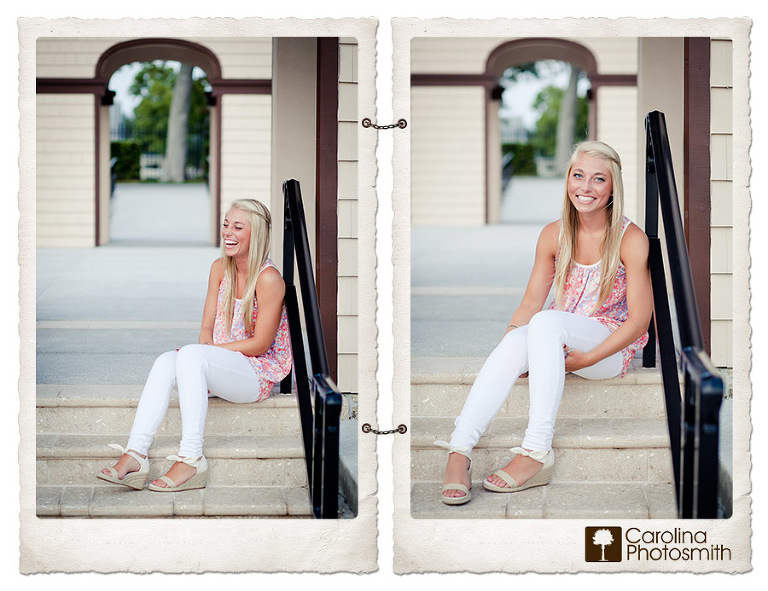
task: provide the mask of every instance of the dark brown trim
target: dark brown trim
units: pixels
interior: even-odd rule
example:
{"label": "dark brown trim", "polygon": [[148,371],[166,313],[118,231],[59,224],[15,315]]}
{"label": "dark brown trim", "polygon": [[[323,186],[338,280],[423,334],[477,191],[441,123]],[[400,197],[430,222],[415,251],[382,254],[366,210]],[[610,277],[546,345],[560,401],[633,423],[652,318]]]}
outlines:
{"label": "dark brown trim", "polygon": [[684,221],[689,257],[705,350],[711,354],[711,280],[710,275],[711,233],[710,156],[710,56],[711,46],[710,39],[705,37],[686,37],[684,43]]}
{"label": "dark brown trim", "polygon": [[99,170],[101,170],[100,144],[101,132],[101,102],[97,95],[94,100],[95,118],[95,136],[94,138],[95,152],[95,230],[94,243],[97,247],[101,245],[100,226],[100,203],[101,187]]}
{"label": "dark brown trim", "polygon": [[272,90],[272,81],[269,79],[221,79],[213,80],[209,79],[214,95],[227,94],[271,94]]}
{"label": "dark brown trim", "polygon": [[108,81],[100,78],[82,79],[84,78],[36,78],[36,93],[41,94],[57,93],[66,94],[94,94],[100,96],[104,95],[107,88]]}
{"label": "dark brown trim", "polygon": [[337,382],[338,364],[338,320],[337,316],[338,280],[338,197],[339,55],[338,38],[322,37],[317,39],[316,156],[316,280],[321,320],[323,327],[330,374],[333,380]]}
{"label": "dark brown trim", "polygon": [[592,87],[593,90],[601,86],[637,86],[637,75],[633,74],[594,74],[589,76]]}
{"label": "dark brown trim", "polygon": [[490,89],[494,88],[498,83],[498,78],[487,74],[411,74],[411,86],[483,86]]}
{"label": "dark brown trim", "polygon": [[214,53],[205,46],[182,39],[160,38],[137,38],[114,45],[106,50],[100,57],[95,68],[95,77],[108,80],[115,71],[122,65],[136,61],[173,60],[195,64],[205,71],[209,79],[220,79],[222,70],[218,59]]}
{"label": "dark brown trim", "polygon": [[215,126],[217,140],[215,144],[212,148],[216,154],[216,173],[214,179],[216,195],[214,216],[216,225],[215,240],[215,247],[221,247],[221,209],[222,197],[221,193],[222,179],[222,105],[218,104],[215,108],[215,117],[213,117],[213,123]]}
{"label": "dark brown trim", "polygon": [[[107,95],[109,78],[93,78],[89,79],[79,78],[36,78],[36,93],[41,94],[93,94],[101,97]],[[226,94],[271,94],[272,81],[268,79],[209,79],[215,96]]]}
{"label": "dark brown trim", "polygon": [[578,43],[560,38],[528,38],[518,39],[503,43],[495,48],[490,54],[486,62],[486,73],[498,79],[509,65],[525,63],[545,59],[553,59],[568,62],[585,72],[590,78],[597,73],[597,60],[589,49]]}

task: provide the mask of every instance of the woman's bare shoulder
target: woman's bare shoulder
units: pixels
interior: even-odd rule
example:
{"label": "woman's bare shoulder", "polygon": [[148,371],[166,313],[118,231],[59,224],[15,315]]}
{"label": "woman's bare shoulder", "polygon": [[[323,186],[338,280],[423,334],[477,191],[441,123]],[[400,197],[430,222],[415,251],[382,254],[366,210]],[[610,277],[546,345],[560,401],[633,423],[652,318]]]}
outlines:
{"label": "woman's bare shoulder", "polygon": [[547,224],[542,230],[539,237],[539,245],[546,246],[553,250],[556,249],[559,239],[561,228],[561,220],[557,220]]}
{"label": "woman's bare shoulder", "polygon": [[264,287],[268,289],[273,288],[284,289],[285,284],[282,275],[274,266],[267,265],[260,273],[257,279],[257,289]]}
{"label": "woman's bare shoulder", "polygon": [[210,276],[212,280],[218,280],[219,283],[223,279],[225,272],[224,261],[222,257],[218,257],[212,262],[210,272]]}
{"label": "woman's bare shoulder", "polygon": [[620,247],[620,259],[625,263],[635,260],[642,262],[647,261],[649,249],[649,241],[644,231],[634,223],[630,222],[625,230]]}
{"label": "woman's bare shoulder", "polygon": [[622,241],[622,246],[626,244],[631,247],[646,245],[647,249],[648,239],[644,231],[634,223],[630,222],[627,226]]}

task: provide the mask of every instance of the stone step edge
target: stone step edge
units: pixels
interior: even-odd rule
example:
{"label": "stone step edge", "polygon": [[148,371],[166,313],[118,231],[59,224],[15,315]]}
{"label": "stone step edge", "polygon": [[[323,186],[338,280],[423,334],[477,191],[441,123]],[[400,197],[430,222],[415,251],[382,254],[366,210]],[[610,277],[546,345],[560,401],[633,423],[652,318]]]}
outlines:
{"label": "stone step edge", "polygon": [[[553,441],[552,448],[556,450],[566,450],[570,449],[583,450],[622,450],[643,451],[666,450],[670,449],[668,439],[655,438],[651,440],[634,444],[630,442],[613,443],[601,441],[569,441],[564,437],[563,439]],[[520,446],[520,441],[513,445],[508,442],[495,444],[493,442],[485,443],[480,442],[474,449],[475,452],[486,452],[508,451],[513,447]],[[425,444],[417,445],[412,444],[410,449],[413,454],[424,451],[443,451],[447,453],[445,449],[437,446]]]}
{"label": "stone step edge", "polygon": [[38,517],[210,517],[262,517],[311,517],[311,505],[306,487],[276,486],[209,486],[203,489],[173,493],[157,493],[145,489],[141,491],[130,491],[118,486],[43,485],[37,488],[36,512]]}
{"label": "stone step edge", "polygon": [[[144,386],[137,385],[48,384],[37,384],[36,403],[37,408],[78,407],[97,407],[136,408]],[[238,404],[240,408],[281,408],[294,409],[298,406],[295,393],[284,394],[274,391],[271,395],[262,401]],[[215,397],[209,397],[209,408],[215,408],[219,406],[229,406],[234,403]],[[171,398],[170,404],[171,408],[178,408],[179,404],[178,396],[174,393]]]}
{"label": "stone step edge", "polygon": [[[205,438],[204,455],[210,459],[304,459],[304,451],[301,437],[274,435],[250,436],[210,435]],[[52,434],[38,435],[36,460],[59,460],[116,459],[119,455],[119,450],[108,447],[109,442],[124,445],[128,438],[127,434],[108,435]],[[149,452],[150,461],[165,459],[167,455],[176,454],[178,450],[179,437],[172,435],[156,436],[155,442]]]}
{"label": "stone step edge", "polygon": [[[413,357],[411,361],[411,385],[434,384],[452,384],[471,385],[475,379],[486,358],[478,357]],[[642,368],[636,360],[629,368],[625,376],[600,380],[600,385],[662,385],[661,373],[659,368]],[[591,381],[572,374],[566,374],[566,384],[572,381],[586,383]],[[518,383],[527,383],[527,378],[519,378]]]}
{"label": "stone step edge", "polygon": [[[553,443],[554,448],[629,449],[654,449],[670,447],[666,417],[644,418],[582,418],[562,417],[556,421]],[[505,417],[495,419],[490,425],[488,431],[482,435],[474,449],[500,450],[520,445],[527,422],[527,417]],[[410,445],[412,450],[427,450],[444,449],[433,444],[435,440],[448,440],[453,427],[453,417],[413,417],[410,432]],[[434,435],[445,431],[445,436]]]}

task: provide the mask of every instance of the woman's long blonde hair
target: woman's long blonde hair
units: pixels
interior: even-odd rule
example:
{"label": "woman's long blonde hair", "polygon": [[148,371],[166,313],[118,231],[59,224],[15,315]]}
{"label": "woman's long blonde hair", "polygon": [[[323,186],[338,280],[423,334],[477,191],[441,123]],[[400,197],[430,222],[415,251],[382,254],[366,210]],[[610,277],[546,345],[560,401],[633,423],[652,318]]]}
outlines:
{"label": "woman's long blonde hair", "polygon": [[562,209],[562,223],[555,268],[554,286],[558,305],[562,304],[565,285],[568,273],[574,262],[579,224],[578,213],[568,197],[568,181],[576,159],[585,154],[605,161],[612,181],[612,196],[607,207],[607,223],[601,246],[602,254],[600,262],[601,272],[599,296],[595,309],[599,308],[609,295],[613,288],[620,263],[620,249],[624,212],[624,196],[620,156],[609,146],[601,142],[587,141],[576,145],[568,163],[566,178],[565,196]]}
{"label": "woman's long blonde hair", "polygon": [[[248,273],[246,283],[244,287],[241,308],[243,315],[245,328],[248,334],[253,334],[253,315],[256,285],[259,274],[268,257],[271,237],[271,214],[265,205],[254,199],[242,199],[233,202],[227,212],[227,217],[234,208],[247,214],[251,229],[248,257]],[[227,333],[231,332],[237,289],[237,272],[235,260],[226,254],[223,239],[221,250],[224,265],[226,282],[223,297],[223,314],[226,321]]]}

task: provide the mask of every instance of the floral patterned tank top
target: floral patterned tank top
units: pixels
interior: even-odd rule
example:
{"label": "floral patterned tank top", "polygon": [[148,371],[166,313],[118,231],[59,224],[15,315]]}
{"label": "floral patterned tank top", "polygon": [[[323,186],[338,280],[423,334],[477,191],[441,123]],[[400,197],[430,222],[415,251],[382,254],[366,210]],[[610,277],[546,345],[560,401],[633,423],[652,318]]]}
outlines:
{"label": "floral patterned tank top", "polygon": [[[593,318],[600,322],[613,332],[627,320],[628,310],[626,293],[627,287],[626,272],[623,264],[619,264],[613,289],[599,308],[595,309],[599,296],[601,273],[601,262],[590,265],[584,265],[574,262],[567,276],[564,288],[562,305],[558,307],[555,299],[548,308],[565,311],[579,315]],[[627,369],[638,350],[645,346],[648,341],[648,336],[647,332],[622,351],[623,365],[621,376],[625,375]],[[622,237],[630,222],[628,218],[624,217],[622,229]]]}
{"label": "floral patterned tank top", "polygon": [[[276,384],[290,373],[292,366],[292,353],[289,329],[285,304],[283,304],[281,316],[275,338],[270,348],[261,355],[253,357],[244,355],[257,374],[262,378],[258,401],[267,398]],[[241,310],[242,300],[236,298],[234,307],[231,331],[227,335],[226,324],[223,312],[223,300],[226,283],[226,275],[222,280],[219,287],[213,337],[214,343],[218,344],[244,340],[253,335],[246,332],[243,315]],[[254,298],[253,320],[255,324],[258,312],[258,304]],[[267,260],[261,271],[269,266],[277,268],[271,260]]]}

